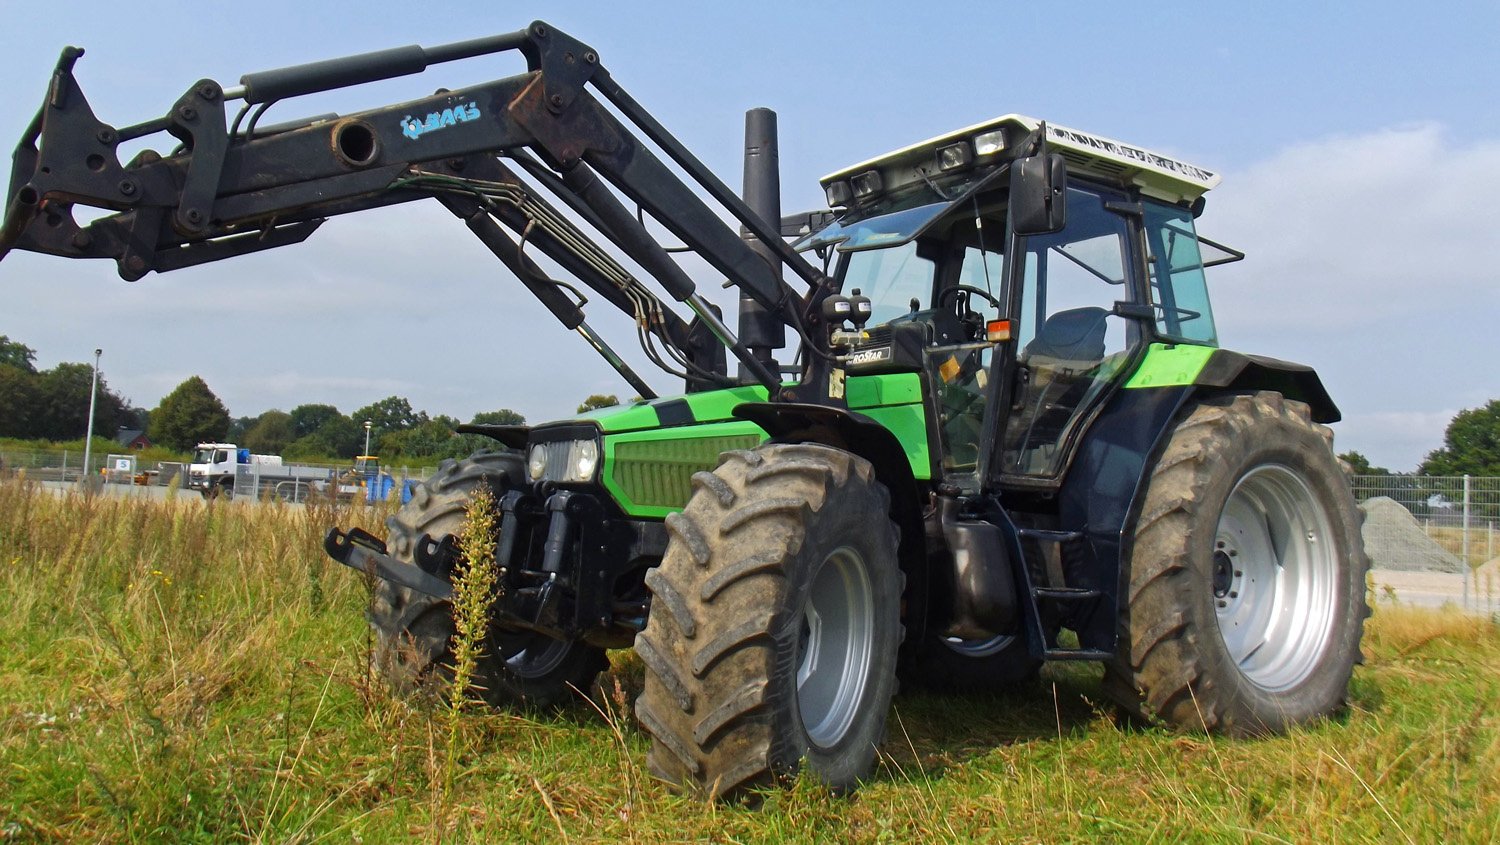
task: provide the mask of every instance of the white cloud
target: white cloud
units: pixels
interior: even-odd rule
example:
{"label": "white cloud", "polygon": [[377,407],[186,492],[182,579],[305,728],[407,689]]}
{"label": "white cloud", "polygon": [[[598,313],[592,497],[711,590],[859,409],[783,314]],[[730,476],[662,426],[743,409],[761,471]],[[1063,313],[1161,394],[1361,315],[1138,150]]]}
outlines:
{"label": "white cloud", "polygon": [[1227,173],[1224,185],[1211,199],[1201,227],[1205,235],[1246,250],[1250,260],[1219,269],[1215,293],[1221,324],[1229,328],[1269,323],[1315,330],[1430,314],[1495,302],[1500,283],[1500,237],[1496,237],[1496,197],[1500,195],[1500,142],[1455,143],[1439,124],[1422,124],[1392,128],[1365,135],[1321,139],[1291,146],[1240,173]]}
{"label": "white cloud", "polygon": [[1361,135],[1314,139],[1285,148],[1242,171],[1226,173],[1223,185],[1211,195],[1199,228],[1204,235],[1247,251],[1247,260],[1210,271],[1215,314],[1225,346],[1301,361],[1316,367],[1345,417],[1338,427],[1340,449],[1358,449],[1377,464],[1408,471],[1439,445],[1453,411],[1500,395],[1494,316],[1500,312],[1500,237],[1496,236],[1495,196],[1500,196],[1500,141],[1456,142],[1444,127],[1429,123],[1399,126]]}

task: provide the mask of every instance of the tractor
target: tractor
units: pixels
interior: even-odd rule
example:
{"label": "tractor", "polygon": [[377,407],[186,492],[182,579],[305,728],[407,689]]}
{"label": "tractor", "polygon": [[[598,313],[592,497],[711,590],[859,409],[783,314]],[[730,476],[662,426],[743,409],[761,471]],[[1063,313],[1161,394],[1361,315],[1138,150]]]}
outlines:
{"label": "tractor", "polygon": [[[633,647],[646,671],[634,714],[651,738],[650,772],[688,790],[732,798],[804,770],[837,792],[870,775],[897,683],[957,691],[1005,688],[1031,679],[1045,661],[1096,661],[1120,710],[1146,722],[1238,736],[1278,732],[1325,716],[1343,704],[1368,613],[1359,515],[1326,428],[1340,413],[1311,367],[1220,348],[1205,271],[1244,256],[1196,233],[1216,173],[1144,148],[1016,114],[985,121],[837,171],[821,180],[828,209],[782,216],[774,113],[749,112],[743,197],[714,175],[614,79],[591,47],[539,21],[516,32],[435,47],[410,46],[250,74],[228,89],[209,78],[192,83],[163,116],[120,128],[97,119],[73,72],[82,50],[64,49],[42,106],[15,152],[0,245],[72,258],[111,258],[125,280],[299,243],[335,215],[430,198],[458,218],[532,296],[601,355],[640,398],[542,426],[460,426],[495,440],[495,448],[443,466],[388,523],[385,535],[332,527],[323,545],[332,559],[373,576],[374,666],[402,690],[444,677],[452,658],[454,573],[466,565],[456,541],[472,494],[484,486],[494,498],[496,591],[473,693],[499,705],[554,706],[589,689],[611,649]],[[521,53],[525,73],[364,112],[262,125],[267,108],[282,101],[498,53]],[[660,396],[585,318],[586,295],[631,316],[644,357],[682,383],[681,395]],[[734,328],[645,223],[647,217],[738,291]],[[174,147],[119,160],[118,145],[165,132]]]}

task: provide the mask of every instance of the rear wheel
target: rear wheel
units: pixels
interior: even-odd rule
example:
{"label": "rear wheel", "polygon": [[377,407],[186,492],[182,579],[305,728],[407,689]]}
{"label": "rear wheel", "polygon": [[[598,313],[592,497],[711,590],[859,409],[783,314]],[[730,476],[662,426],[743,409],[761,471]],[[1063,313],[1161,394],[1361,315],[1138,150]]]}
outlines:
{"label": "rear wheel", "polygon": [[1206,399],[1181,421],[1154,469],[1136,528],[1117,654],[1107,671],[1107,687],[1128,713],[1185,728],[1204,728],[1237,735],[1274,732],[1326,715],[1343,703],[1368,611],[1364,585],[1367,563],[1360,535],[1360,517],[1325,428],[1310,422],[1307,406],[1270,392]]}
{"label": "rear wheel", "polygon": [[804,762],[813,775],[838,792],[852,789],[871,769],[895,685],[895,660],[901,636],[899,611],[902,577],[897,565],[898,531],[888,517],[889,496],[866,460],[839,450],[813,445],[768,445],[754,451],[728,453],[718,470],[694,475],[694,494],[684,511],[667,519],[671,540],[662,564],[649,572],[646,581],[654,596],[647,627],[637,638],[636,649],[648,671],[636,714],[654,740],[647,761],[654,775],[695,790],[725,797],[796,772]]}
{"label": "rear wheel", "polygon": [[[427,687],[440,687],[451,677],[453,624],[451,603],[383,581],[378,581],[367,615],[376,638],[372,661],[376,670],[398,691],[413,691]],[[492,637],[479,661],[471,692],[494,704],[522,704],[540,707],[554,706],[572,700],[576,690],[586,695],[598,673],[608,664],[602,649],[581,642],[556,640],[539,634],[521,639]],[[390,555],[414,567],[417,543],[425,534],[436,541],[461,531],[470,494],[482,483],[499,493],[524,476],[521,456],[512,452],[480,452],[463,461],[445,461],[434,476],[414,491],[413,498],[388,520]]]}

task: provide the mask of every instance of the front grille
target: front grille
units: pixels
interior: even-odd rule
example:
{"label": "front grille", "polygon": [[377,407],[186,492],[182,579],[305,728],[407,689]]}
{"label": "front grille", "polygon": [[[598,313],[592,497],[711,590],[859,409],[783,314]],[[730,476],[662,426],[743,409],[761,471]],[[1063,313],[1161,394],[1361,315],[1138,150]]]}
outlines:
{"label": "front grille", "polygon": [[718,456],[725,451],[754,448],[762,439],[754,434],[673,440],[625,442],[615,446],[612,471],[614,482],[630,501],[639,506],[674,508],[683,508],[691,494],[691,476],[698,471],[713,469],[718,463]]}
{"label": "front grille", "polygon": [[562,440],[536,444],[532,448],[539,446],[545,450],[546,464],[542,480],[553,481],[561,481],[568,472],[575,459],[575,451],[580,441],[570,440]]}

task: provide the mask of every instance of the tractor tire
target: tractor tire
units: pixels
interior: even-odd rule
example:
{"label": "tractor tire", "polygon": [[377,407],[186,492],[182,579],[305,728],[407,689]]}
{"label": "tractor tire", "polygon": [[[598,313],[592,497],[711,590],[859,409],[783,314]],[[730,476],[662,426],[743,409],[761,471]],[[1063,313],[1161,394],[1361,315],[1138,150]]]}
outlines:
{"label": "tractor tire", "polygon": [[1129,555],[1116,656],[1106,669],[1106,688],[1128,716],[1187,730],[1204,730],[1239,736],[1275,733],[1322,717],[1343,706],[1369,608],[1365,600],[1366,559],[1360,533],[1362,518],[1331,447],[1331,431],[1311,422],[1307,405],[1264,391],[1204,399],[1180,419],[1149,479]]}
{"label": "tractor tire", "polygon": [[1010,691],[1036,680],[1042,661],[1031,657],[1025,635],[1015,634],[984,640],[967,640],[937,636],[929,637],[924,648],[910,659],[904,678],[919,689],[966,694],[986,694]]}
{"label": "tractor tire", "polygon": [[654,598],[646,629],[636,638],[636,650],[647,670],[635,714],[653,739],[647,765],[655,776],[695,792],[728,798],[793,775],[805,761],[810,773],[837,793],[851,790],[870,772],[896,685],[896,659],[902,635],[899,606],[904,580],[897,563],[898,530],[889,518],[889,496],[867,461],[850,453],[818,445],[767,445],[755,450],[726,453],[718,469],[693,476],[694,493],[683,511],[666,519],[671,540],[662,563],[645,578]]}
{"label": "tractor tire", "polygon": [[[367,614],[375,639],[371,665],[397,692],[444,692],[451,677],[453,622],[451,603],[378,579]],[[574,699],[576,690],[587,695],[597,674],[608,664],[602,649],[581,642],[556,640],[536,635],[526,647],[505,660],[497,643],[491,642],[479,659],[471,693],[494,705],[520,705],[548,709]],[[461,531],[469,498],[475,488],[486,482],[498,493],[524,478],[524,463],[518,452],[479,452],[462,461],[444,460],[433,477],[415,489],[412,499],[387,521],[389,554],[414,567],[417,543],[424,534],[436,540]]]}

